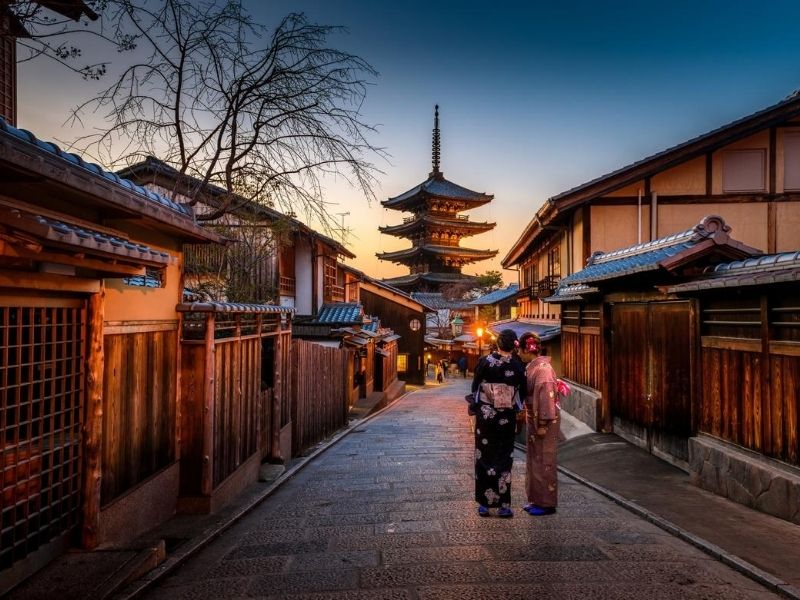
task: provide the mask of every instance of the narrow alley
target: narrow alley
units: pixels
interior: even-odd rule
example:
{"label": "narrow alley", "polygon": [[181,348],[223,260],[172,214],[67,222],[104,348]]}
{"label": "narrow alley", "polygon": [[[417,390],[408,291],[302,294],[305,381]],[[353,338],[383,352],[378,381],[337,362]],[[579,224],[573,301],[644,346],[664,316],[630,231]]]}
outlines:
{"label": "narrow alley", "polygon": [[516,513],[514,519],[478,518],[473,500],[472,437],[463,397],[468,381],[458,379],[407,394],[388,409],[365,422],[319,456],[249,514],[145,595],[151,599],[248,597],[410,599],[533,598],[543,593],[552,598],[610,599],[773,598],[773,593],[571,479],[561,476],[559,513],[534,519],[518,508],[523,504],[524,457],[520,452],[515,462],[512,494]]}

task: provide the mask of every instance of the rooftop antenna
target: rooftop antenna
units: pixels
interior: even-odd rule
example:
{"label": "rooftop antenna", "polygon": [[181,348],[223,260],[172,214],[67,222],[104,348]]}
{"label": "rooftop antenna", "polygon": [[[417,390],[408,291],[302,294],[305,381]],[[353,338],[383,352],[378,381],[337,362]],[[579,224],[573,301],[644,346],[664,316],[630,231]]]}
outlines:
{"label": "rooftop antenna", "polygon": [[432,165],[433,169],[429,176],[433,177],[442,176],[440,169],[441,145],[439,123],[439,107],[437,103],[435,106],[435,113],[432,146]]}
{"label": "rooftop antenna", "polygon": [[348,229],[344,226],[344,217],[350,215],[349,210],[348,212],[336,213],[341,219],[341,226],[338,230],[343,244],[346,244],[346,233],[348,233]]}

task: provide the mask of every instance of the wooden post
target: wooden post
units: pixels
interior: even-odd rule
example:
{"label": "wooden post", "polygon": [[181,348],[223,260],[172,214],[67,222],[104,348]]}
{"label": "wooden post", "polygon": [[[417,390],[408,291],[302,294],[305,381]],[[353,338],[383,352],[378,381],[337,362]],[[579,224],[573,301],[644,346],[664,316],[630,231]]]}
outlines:
{"label": "wooden post", "polygon": [[86,406],[83,432],[84,436],[83,449],[83,479],[82,483],[83,501],[83,519],[81,541],[83,549],[94,549],[98,544],[102,472],[101,456],[102,446],[104,357],[103,337],[105,289],[101,282],[99,293],[90,295],[88,308],[89,346],[87,360],[86,393]]}
{"label": "wooden post", "polygon": [[205,350],[204,354],[205,362],[205,388],[203,412],[202,462],[201,485],[201,492],[205,495],[210,495],[213,490],[214,433],[215,371],[216,367],[215,354],[215,313],[206,313],[205,323],[206,327],[205,334]]}

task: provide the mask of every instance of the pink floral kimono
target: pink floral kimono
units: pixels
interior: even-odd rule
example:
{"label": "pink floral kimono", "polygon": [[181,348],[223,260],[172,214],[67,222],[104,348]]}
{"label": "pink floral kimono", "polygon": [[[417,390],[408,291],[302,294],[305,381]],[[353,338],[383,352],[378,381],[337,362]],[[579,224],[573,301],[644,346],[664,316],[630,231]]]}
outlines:
{"label": "pink floral kimono", "polygon": [[560,406],[558,400],[557,378],[549,356],[541,356],[528,363],[526,370],[528,396],[525,403],[527,410],[526,433],[526,488],[528,502],[542,508],[555,508],[557,504],[557,448],[559,433]]}

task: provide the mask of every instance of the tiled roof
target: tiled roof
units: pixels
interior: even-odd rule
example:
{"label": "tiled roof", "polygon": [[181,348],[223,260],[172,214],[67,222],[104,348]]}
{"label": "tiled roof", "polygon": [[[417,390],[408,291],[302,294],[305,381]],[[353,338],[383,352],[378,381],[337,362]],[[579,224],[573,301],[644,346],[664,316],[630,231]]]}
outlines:
{"label": "tiled roof", "polygon": [[[398,286],[411,285],[421,281],[432,283],[459,283],[465,281],[477,281],[476,277],[468,275],[456,273],[441,273],[430,272],[424,273],[411,274],[382,280],[383,284],[391,286]],[[413,292],[412,297],[419,302],[425,303],[423,299],[417,298]]]}
{"label": "tiled roof", "polygon": [[704,218],[698,225],[685,231],[645,243],[635,245],[607,253],[596,253],[590,257],[587,267],[560,280],[559,289],[577,284],[602,281],[639,272],[658,270],[662,261],[694,246],[717,233],[726,234],[730,229],[719,216],[710,216]]}
{"label": "tiled roof", "polygon": [[574,285],[570,285],[560,286],[553,295],[543,299],[544,302],[555,303],[584,300],[584,296],[599,292],[599,288],[586,285],[587,284],[576,284]]}
{"label": "tiled roof", "polygon": [[702,277],[670,287],[667,291],[674,293],[697,291],[701,290],[751,286],[800,281],[800,251],[791,252],[754,257],[742,260],[719,264],[712,268]]}
{"label": "tiled roof", "polygon": [[177,312],[213,312],[236,313],[277,313],[292,314],[295,310],[292,308],[272,305],[241,303],[215,302],[186,302],[176,306]]}
{"label": "tiled roof", "polygon": [[491,332],[498,336],[503,329],[510,329],[514,331],[518,337],[527,332],[537,333],[543,342],[559,336],[561,332],[561,327],[559,322],[545,322],[521,318],[517,319],[499,321],[491,323],[488,327]]}
{"label": "tiled roof", "polygon": [[498,303],[515,295],[519,290],[519,286],[517,283],[513,283],[504,288],[498,289],[470,302],[473,305],[489,305]]}
{"label": "tiled roof", "polygon": [[321,307],[316,318],[312,322],[318,324],[361,324],[364,318],[362,306],[358,303],[326,303]]}
{"label": "tiled roof", "polygon": [[414,292],[410,295],[416,300],[435,310],[445,309],[458,310],[472,310],[470,303],[463,300],[452,300],[444,298],[443,293]]}
{"label": "tiled roof", "polygon": [[430,254],[438,256],[456,256],[463,257],[475,260],[481,260],[487,258],[491,258],[497,255],[498,250],[484,250],[468,248],[457,246],[425,245],[421,246],[415,246],[397,251],[381,253],[376,253],[376,256],[382,260],[392,260],[405,259],[417,256],[421,254]]}
{"label": "tiled roof", "polygon": [[396,208],[414,199],[421,194],[438,197],[458,200],[462,200],[474,205],[487,203],[492,200],[493,196],[483,193],[473,191],[446,180],[442,175],[430,177],[424,182],[397,196],[381,202],[384,207],[391,208]]}
{"label": "tiled roof", "polygon": [[190,209],[154,192],[125,179],[110,171],[105,170],[97,164],[86,162],[80,156],[63,150],[53,143],[37,139],[33,133],[27,130],[14,127],[0,117],[0,131],[19,140],[30,144],[41,150],[59,158],[65,162],[82,169],[88,173],[107,180],[141,196],[150,202],[160,205],[185,216],[191,217],[192,213]]}

